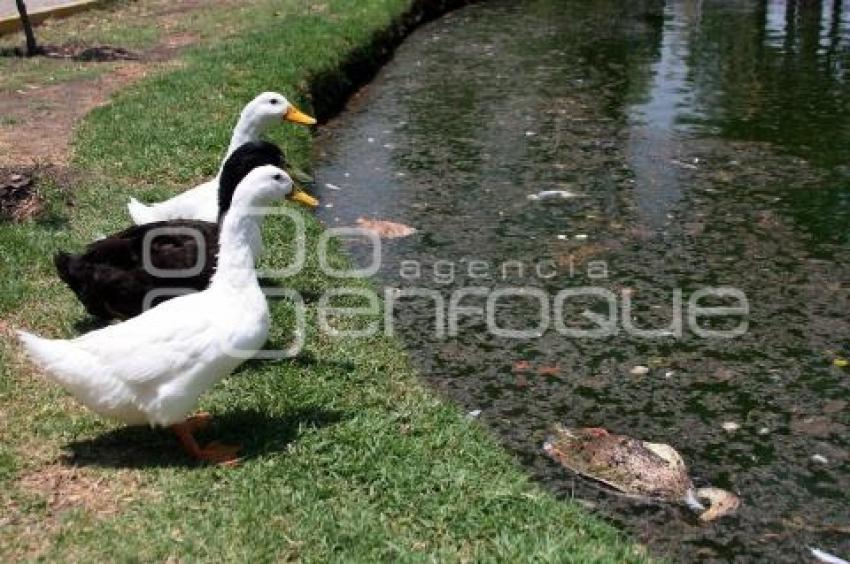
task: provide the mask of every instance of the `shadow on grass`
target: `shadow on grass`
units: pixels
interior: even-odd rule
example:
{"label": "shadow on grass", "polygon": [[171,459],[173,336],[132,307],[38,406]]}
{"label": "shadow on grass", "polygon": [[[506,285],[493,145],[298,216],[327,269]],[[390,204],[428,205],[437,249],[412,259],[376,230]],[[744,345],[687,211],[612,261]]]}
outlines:
{"label": "shadow on grass", "polygon": [[[236,368],[230,377],[235,376],[241,373],[271,364],[296,368],[331,369],[341,372],[353,372],[356,368],[356,364],[350,361],[345,360],[323,359],[318,358],[313,352],[307,350],[303,350],[297,355],[290,358],[283,358],[278,360],[258,359],[249,359]],[[271,340],[264,345],[264,350],[285,350],[289,345],[289,343],[283,343],[277,340]]]}
{"label": "shadow on grass", "polygon": [[80,335],[96,330],[101,329],[111,324],[110,321],[105,320],[89,315],[84,316],[73,323],[74,330]]}
{"label": "shadow on grass", "polygon": [[[267,454],[282,451],[297,438],[301,427],[321,428],[335,424],[345,418],[344,412],[316,407],[304,407],[280,416],[269,415],[253,410],[238,410],[214,416],[213,422],[209,429],[197,434],[198,442],[202,445],[215,441],[243,446],[240,457],[245,461]],[[70,465],[121,468],[190,467],[201,465],[185,454],[174,435],[163,429],[154,430],[147,427],[125,427],[105,433],[95,438],[70,443],[65,447],[71,452],[63,458],[62,463]]]}

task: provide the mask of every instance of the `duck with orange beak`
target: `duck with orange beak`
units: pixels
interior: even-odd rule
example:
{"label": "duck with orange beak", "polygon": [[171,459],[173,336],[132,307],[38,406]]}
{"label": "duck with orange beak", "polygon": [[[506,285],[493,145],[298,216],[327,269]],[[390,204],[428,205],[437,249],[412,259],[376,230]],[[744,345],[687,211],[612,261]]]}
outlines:
{"label": "duck with orange beak", "polygon": [[[221,169],[216,177],[163,202],[147,205],[132,197],[128,205],[128,210],[134,222],[139,225],[157,221],[164,221],[178,219],[187,219],[213,222],[217,220],[219,209],[217,198]],[[263,92],[245,106],[235,127],[227,150],[222,162],[222,166],[236,149],[246,143],[259,141],[261,136],[271,125],[283,122],[288,122],[306,126],[314,125],[317,120],[298,109],[281,94],[274,92]]]}

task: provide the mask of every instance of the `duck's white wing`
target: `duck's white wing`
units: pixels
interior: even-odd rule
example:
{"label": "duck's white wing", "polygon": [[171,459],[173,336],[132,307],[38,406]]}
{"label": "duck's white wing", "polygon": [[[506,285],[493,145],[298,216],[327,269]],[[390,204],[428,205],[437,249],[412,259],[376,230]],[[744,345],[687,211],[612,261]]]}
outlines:
{"label": "duck's white wing", "polygon": [[217,196],[218,186],[218,179],[212,179],[163,202],[154,205],[157,215],[162,219],[195,219],[216,222],[218,213],[218,200]]}
{"label": "duck's white wing", "polygon": [[75,345],[96,357],[112,376],[130,384],[150,383],[179,375],[192,368],[198,368],[222,355],[220,340],[222,336],[212,319],[213,307],[200,293],[166,302],[130,320],[98,330],[74,340]]}

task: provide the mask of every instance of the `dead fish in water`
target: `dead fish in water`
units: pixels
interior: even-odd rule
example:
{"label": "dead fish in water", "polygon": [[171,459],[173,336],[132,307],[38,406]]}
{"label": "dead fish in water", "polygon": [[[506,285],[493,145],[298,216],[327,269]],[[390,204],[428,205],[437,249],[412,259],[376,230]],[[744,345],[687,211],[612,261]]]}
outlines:
{"label": "dead fish in water", "polygon": [[360,217],[356,222],[358,227],[373,232],[382,238],[389,239],[404,237],[408,236],[416,232],[416,229],[400,223],[381,220],[372,220]]}
{"label": "dead fish in water", "polygon": [[[675,449],[665,444],[645,442],[628,436],[612,434],[601,428],[586,428],[572,429],[557,424],[552,435],[547,439],[542,448],[548,456],[579,475],[590,478],[630,497],[685,504],[695,511],[700,511],[700,520],[708,522],[733,512],[740,506],[740,499],[730,492],[717,488],[694,488],[683,459]],[[700,503],[700,499],[706,499],[710,504],[707,509]]]}
{"label": "dead fish in water", "polygon": [[579,195],[568,190],[545,190],[547,191],[542,191],[535,194],[530,194],[526,197],[530,200],[535,201],[565,200],[577,197]]}

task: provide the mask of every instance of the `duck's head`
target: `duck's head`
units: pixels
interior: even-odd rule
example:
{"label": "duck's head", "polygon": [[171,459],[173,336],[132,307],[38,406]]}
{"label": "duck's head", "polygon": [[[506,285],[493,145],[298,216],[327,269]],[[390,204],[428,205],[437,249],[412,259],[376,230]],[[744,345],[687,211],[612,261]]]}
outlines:
{"label": "duck's head", "polygon": [[282,168],[272,165],[262,165],[252,169],[239,183],[233,197],[233,207],[240,206],[257,207],[269,205],[281,199],[288,199],[309,205],[314,205],[315,199],[296,188],[291,178]]}
{"label": "duck's head", "polygon": [[[272,143],[260,140],[246,143],[237,148],[226,161],[219,178],[219,219],[223,216],[230,207],[233,199],[234,193],[241,182],[251,171],[260,166],[271,165],[286,170],[287,164],[284,155],[278,146]],[[316,199],[294,186],[290,194],[291,199],[309,207],[315,207],[319,204]]]}
{"label": "duck's head", "polygon": [[275,122],[286,121],[303,125],[314,125],[317,121],[312,117],[304,113],[292,104],[281,94],[274,92],[265,92],[259,95],[246,105],[242,112],[242,119],[256,126],[262,126],[269,125]]}

